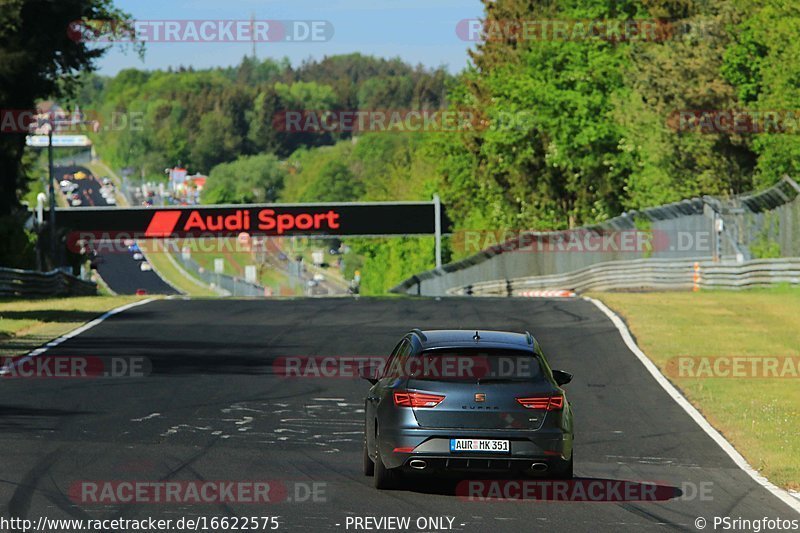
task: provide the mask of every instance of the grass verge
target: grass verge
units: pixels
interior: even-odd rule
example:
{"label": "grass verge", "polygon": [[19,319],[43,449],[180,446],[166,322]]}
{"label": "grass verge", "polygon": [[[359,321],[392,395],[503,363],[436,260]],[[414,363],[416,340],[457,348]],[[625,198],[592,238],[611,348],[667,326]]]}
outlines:
{"label": "grass verge", "polygon": [[109,310],[145,298],[134,296],[88,296],[66,298],[25,300],[17,299],[0,299],[0,358],[19,355],[27,352],[82,325]]}
{"label": "grass verge", "polygon": [[185,294],[194,297],[217,297],[220,295],[200,280],[187,279],[186,275],[191,276],[191,273],[183,273],[178,269],[180,268],[175,262],[171,261],[169,256],[163,245],[154,241],[148,242],[140,242],[140,246],[144,249],[147,254],[147,260],[153,267],[160,277]]}
{"label": "grass verge", "polygon": [[[794,490],[800,489],[800,441],[797,437],[800,424],[800,379],[780,365],[782,377],[749,377],[753,372],[743,368],[737,377],[718,377],[734,372],[729,359],[710,359],[736,357],[763,358],[755,363],[761,368],[764,358],[800,356],[800,288],[781,287],[738,292],[724,291],[703,291],[696,293],[606,293],[592,295],[605,303],[625,319],[641,348],[661,370],[752,465],[775,484]],[[689,371],[680,371],[677,357],[699,357]]]}

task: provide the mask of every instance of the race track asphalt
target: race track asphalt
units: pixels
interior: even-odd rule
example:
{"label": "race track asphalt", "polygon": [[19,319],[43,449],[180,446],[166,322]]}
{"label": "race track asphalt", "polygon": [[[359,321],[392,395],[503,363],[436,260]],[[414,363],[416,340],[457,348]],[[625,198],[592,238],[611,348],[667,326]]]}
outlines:
{"label": "race track asphalt", "polygon": [[[281,531],[357,531],[346,520],[355,517],[410,517],[413,531],[417,517],[453,517],[454,531],[603,531],[696,530],[695,519],[719,517],[798,519],[800,515],[745,474],[661,388],[624,344],[612,323],[589,302],[578,299],[337,299],[283,300],[159,300],[122,312],[47,352],[48,356],[143,357],[153,369],[148,377],[92,379],[0,379],[0,449],[2,453],[0,504],[1,516],[61,518],[279,516]],[[455,480],[432,480],[395,491],[377,491],[361,473],[361,448],[365,381],[345,378],[288,378],[273,374],[273,362],[281,356],[386,355],[399,337],[411,327],[530,330],[539,340],[554,367],[575,373],[574,381],[566,387],[576,415],[576,476],[583,482],[598,480],[654,482],[671,490],[661,501],[582,502],[522,501],[469,501],[457,495]],[[70,496],[71,486],[84,481],[272,480],[296,490],[305,483],[325,483],[316,501],[261,504],[128,503],[92,504]]]}
{"label": "race track asphalt", "polygon": [[[139,290],[143,290],[150,294],[176,294],[177,290],[168,284],[154,271],[141,271],[140,262],[133,259],[132,255],[120,244],[112,245],[108,242],[101,242],[96,244],[100,251],[97,261],[97,272],[109,287],[117,294],[135,294]],[[87,167],[74,165],[54,167],[54,174],[60,183],[65,174],[72,174],[81,171],[90,176],[81,180],[73,180],[78,186],[75,192],[80,195],[83,203],[81,207],[104,206],[109,205],[101,194],[101,184]]]}

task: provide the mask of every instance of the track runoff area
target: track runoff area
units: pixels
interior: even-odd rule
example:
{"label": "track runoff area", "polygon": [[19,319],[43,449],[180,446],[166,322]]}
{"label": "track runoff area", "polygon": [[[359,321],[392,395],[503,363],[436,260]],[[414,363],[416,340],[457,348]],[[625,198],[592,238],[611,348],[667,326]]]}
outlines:
{"label": "track runoff area", "polygon": [[[94,524],[97,530],[133,531],[135,526],[163,530],[418,531],[574,531],[711,530],[750,531],[792,527],[799,517],[797,501],[755,474],[651,370],[617,318],[586,299],[399,298],[395,299],[236,300],[151,299],[111,312],[78,331],[29,355],[28,361],[84,360],[88,373],[54,379],[4,379],[0,384],[0,441],[5,459],[0,494],[5,517],[34,528],[44,519],[43,530],[74,530]],[[575,412],[575,480],[510,479],[501,475],[423,478],[380,492],[361,471],[365,397],[369,386],[354,370],[359,361],[382,360],[409,328],[468,328],[532,331],[555,367],[575,374],[565,389]]]}

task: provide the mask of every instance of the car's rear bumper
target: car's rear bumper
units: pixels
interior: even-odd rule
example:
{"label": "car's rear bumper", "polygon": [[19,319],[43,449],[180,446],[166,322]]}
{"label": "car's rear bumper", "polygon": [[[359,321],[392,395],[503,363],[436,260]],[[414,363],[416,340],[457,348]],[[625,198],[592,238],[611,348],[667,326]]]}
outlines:
{"label": "car's rear bumper", "polygon": [[403,470],[414,473],[472,473],[476,474],[485,473],[507,473],[531,475],[545,475],[559,472],[563,469],[567,459],[549,457],[541,458],[518,458],[481,457],[412,455],[405,460],[400,466]]}
{"label": "car's rear bumper", "polygon": [[[549,470],[555,465],[562,464],[572,456],[572,434],[557,430],[526,431],[522,430],[438,429],[406,429],[382,430],[379,445],[382,460],[387,468],[409,467],[412,460],[422,460],[426,462],[425,470],[433,469],[458,470],[529,470],[533,463],[544,463],[548,468],[538,467],[541,472]],[[450,440],[454,438],[499,439],[509,441],[510,449],[509,453],[481,452],[450,452]]]}

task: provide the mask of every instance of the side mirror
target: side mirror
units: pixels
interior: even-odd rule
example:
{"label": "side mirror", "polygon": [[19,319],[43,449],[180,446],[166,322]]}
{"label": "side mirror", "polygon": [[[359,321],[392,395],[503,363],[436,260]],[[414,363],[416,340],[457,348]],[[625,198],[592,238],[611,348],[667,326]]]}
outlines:
{"label": "side mirror", "polygon": [[567,372],[559,370],[553,370],[552,373],[554,379],[559,386],[567,384],[571,382],[573,375]]}
{"label": "side mirror", "polygon": [[373,385],[378,382],[377,372],[375,367],[371,365],[364,367],[359,367],[358,372],[359,377],[368,381]]}

